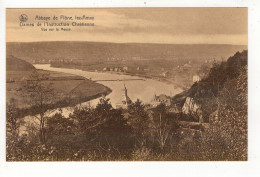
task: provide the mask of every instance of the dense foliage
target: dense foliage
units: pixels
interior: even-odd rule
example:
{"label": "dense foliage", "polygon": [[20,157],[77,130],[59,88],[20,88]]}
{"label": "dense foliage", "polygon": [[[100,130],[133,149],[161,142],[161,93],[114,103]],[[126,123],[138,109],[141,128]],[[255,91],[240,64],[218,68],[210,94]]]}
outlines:
{"label": "dense foliage", "polygon": [[[247,76],[247,71],[243,70],[247,65],[247,51],[240,52],[238,52],[233,56],[229,58],[226,62],[216,63],[214,63],[207,77],[203,78],[201,81],[194,84],[189,91],[188,97],[189,96],[195,98],[195,99],[198,103],[202,105],[203,113],[204,113],[204,117],[209,117],[210,114],[216,110],[219,105],[219,97],[220,97],[223,90],[227,90],[227,87],[231,87],[228,89],[235,89],[235,85],[233,84],[244,71],[245,76],[246,74]],[[246,84],[247,84],[247,80],[242,81]],[[237,96],[233,94],[234,98]]]}
{"label": "dense foliage", "polygon": [[[194,97],[201,106],[203,117],[210,122],[210,126],[204,133],[197,137],[197,143],[193,140],[194,145],[197,149],[197,151],[193,151],[189,159],[194,160],[247,160],[247,139],[248,103],[248,93],[247,50],[240,53],[238,52],[226,61],[219,64],[215,64],[211,69],[209,75],[201,81],[193,85],[189,91],[189,96]],[[184,150],[189,152],[189,149]]]}

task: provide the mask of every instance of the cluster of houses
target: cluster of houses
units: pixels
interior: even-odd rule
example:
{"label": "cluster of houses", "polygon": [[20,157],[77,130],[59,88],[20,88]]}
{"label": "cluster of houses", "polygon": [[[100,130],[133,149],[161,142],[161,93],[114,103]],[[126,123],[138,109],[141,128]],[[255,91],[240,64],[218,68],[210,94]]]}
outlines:
{"label": "cluster of houses", "polygon": [[110,71],[119,72],[128,71],[128,67],[126,66],[122,67],[107,67],[103,68],[103,71]]}
{"label": "cluster of houses", "polygon": [[75,61],[72,59],[35,59],[37,60],[32,60],[32,63],[35,64],[44,64],[59,63],[57,62],[61,63],[65,63],[70,64],[68,63],[72,63]]}
{"label": "cluster of houses", "polygon": [[161,104],[162,103],[166,105],[167,106],[171,106],[171,97],[167,96],[168,95],[162,94],[158,95],[158,96],[155,94],[151,101],[151,106],[154,107],[155,107]]}
{"label": "cluster of houses", "polygon": [[[104,67],[103,69],[104,73],[105,71],[109,71],[120,72],[129,71],[130,69],[128,66],[125,66],[121,67]],[[150,69],[148,68],[142,68],[139,66],[136,67],[136,72],[137,71],[150,71]],[[135,70],[135,69],[131,68],[131,71]]]}
{"label": "cluster of houses", "polygon": [[50,64],[51,62],[51,60],[43,59],[39,59],[37,60],[33,60],[32,63],[35,64]]}

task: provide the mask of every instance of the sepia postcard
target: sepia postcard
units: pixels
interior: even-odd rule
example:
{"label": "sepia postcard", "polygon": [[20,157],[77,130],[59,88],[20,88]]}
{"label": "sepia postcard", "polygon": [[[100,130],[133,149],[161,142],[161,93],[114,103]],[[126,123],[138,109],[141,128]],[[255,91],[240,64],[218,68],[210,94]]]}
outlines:
{"label": "sepia postcard", "polygon": [[248,161],[248,8],[186,8],[181,8],[32,8],[6,8],[6,161],[173,161]]}

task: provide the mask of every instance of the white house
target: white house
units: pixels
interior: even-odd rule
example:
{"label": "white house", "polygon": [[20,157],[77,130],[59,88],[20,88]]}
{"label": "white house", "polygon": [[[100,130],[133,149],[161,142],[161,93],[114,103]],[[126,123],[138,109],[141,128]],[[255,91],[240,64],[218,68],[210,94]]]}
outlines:
{"label": "white house", "polygon": [[200,80],[200,76],[198,75],[193,75],[193,82],[199,82]]}

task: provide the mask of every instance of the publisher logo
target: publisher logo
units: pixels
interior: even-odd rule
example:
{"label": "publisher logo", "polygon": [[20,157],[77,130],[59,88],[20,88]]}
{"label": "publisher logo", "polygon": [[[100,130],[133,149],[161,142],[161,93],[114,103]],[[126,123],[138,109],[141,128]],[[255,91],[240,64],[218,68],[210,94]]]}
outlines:
{"label": "publisher logo", "polygon": [[25,14],[21,14],[19,18],[20,22],[26,22],[28,20],[28,16]]}

